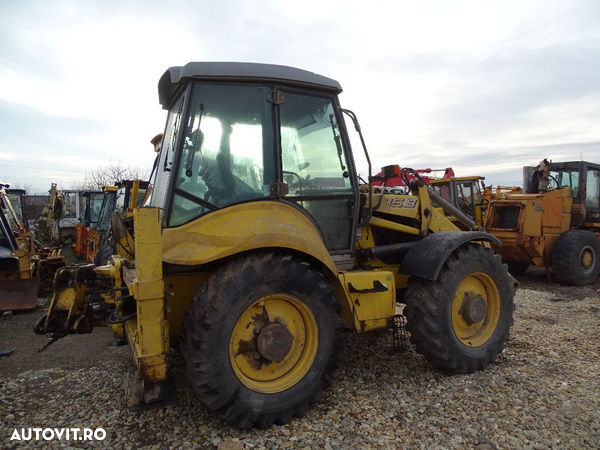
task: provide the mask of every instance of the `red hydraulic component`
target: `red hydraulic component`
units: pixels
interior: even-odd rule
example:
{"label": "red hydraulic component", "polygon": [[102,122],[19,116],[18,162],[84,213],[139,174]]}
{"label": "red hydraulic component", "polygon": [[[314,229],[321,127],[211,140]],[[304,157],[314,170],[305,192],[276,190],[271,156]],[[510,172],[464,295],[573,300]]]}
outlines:
{"label": "red hydraulic component", "polygon": [[[375,175],[372,184],[374,186],[380,186],[395,187],[406,186],[405,179],[409,182],[417,177],[411,172],[407,172],[405,168],[401,168],[398,164],[393,166],[388,166],[379,173]],[[429,168],[423,169],[417,169],[416,172],[420,174],[428,174],[434,172],[444,172],[442,177],[432,176],[420,176],[428,185],[432,179],[440,179],[451,178],[455,176],[453,168],[449,167],[445,169],[433,169]]]}

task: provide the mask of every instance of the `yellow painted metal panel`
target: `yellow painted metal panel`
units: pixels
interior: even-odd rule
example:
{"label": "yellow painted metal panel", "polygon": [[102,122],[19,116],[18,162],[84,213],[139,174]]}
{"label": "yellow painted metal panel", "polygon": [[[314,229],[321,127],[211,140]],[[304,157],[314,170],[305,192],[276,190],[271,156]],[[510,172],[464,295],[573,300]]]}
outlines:
{"label": "yellow painted metal panel", "polygon": [[376,217],[372,217],[369,223],[371,226],[383,228],[392,230],[413,235],[420,235],[420,230],[412,227],[394,222],[380,218]]}
{"label": "yellow painted metal panel", "polygon": [[292,206],[277,201],[259,201],[232,206],[213,212],[181,226],[164,230],[162,242],[162,258],[164,262],[183,265],[201,265],[249,250],[267,248],[286,248],[296,250],[312,256],[319,260],[333,273],[337,273],[336,267],[324,244],[319,231],[309,218]]}
{"label": "yellow painted metal panel", "polygon": [[[387,320],[395,314],[396,297],[394,277],[393,272],[376,270],[366,270],[362,271],[340,271],[339,278],[349,303],[354,327],[359,333],[379,328],[387,328]],[[381,292],[367,292],[381,286],[387,290]]]}
{"label": "yellow painted metal panel", "polygon": [[529,236],[540,236],[541,234],[542,205],[541,199],[536,199],[533,201],[525,202],[525,210],[521,217],[523,221],[523,234]]}
{"label": "yellow painted metal panel", "polygon": [[[398,195],[385,193],[387,194],[373,194],[373,204],[380,204],[376,212],[404,216],[402,217],[416,218],[420,215],[420,209],[419,200],[417,197],[408,195]],[[381,199],[376,197],[384,197]]]}
{"label": "yellow painted metal panel", "polygon": [[135,270],[129,268],[126,273],[130,290],[135,297],[137,305],[137,315],[134,328],[127,322],[126,329],[129,340],[133,348],[135,363],[142,378],[149,381],[156,382],[166,379],[166,356],[169,346],[169,330],[166,314],[162,274],[161,245],[161,230],[158,208],[143,208],[134,210],[135,255],[136,253]]}

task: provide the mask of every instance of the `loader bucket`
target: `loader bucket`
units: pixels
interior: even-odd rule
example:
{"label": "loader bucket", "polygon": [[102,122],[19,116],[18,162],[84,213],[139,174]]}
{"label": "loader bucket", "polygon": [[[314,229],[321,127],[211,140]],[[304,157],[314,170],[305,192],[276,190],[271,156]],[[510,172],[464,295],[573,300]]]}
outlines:
{"label": "loader bucket", "polygon": [[32,309],[37,307],[38,280],[34,278],[28,279],[0,280],[0,312],[4,311],[23,310]]}

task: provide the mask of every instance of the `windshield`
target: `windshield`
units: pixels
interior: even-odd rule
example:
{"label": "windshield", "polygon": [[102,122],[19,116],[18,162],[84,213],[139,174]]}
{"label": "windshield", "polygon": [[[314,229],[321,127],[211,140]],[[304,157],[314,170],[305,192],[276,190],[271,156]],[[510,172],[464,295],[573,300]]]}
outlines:
{"label": "windshield", "polygon": [[352,188],[347,169],[347,163],[342,144],[340,130],[334,110],[334,106],[331,99],[298,94],[286,93],[285,102],[280,109],[282,158],[284,179],[289,186],[290,196],[299,195],[306,195],[315,196],[352,193]]}
{"label": "windshield", "polygon": [[102,193],[95,193],[90,195],[90,226],[95,229],[99,218],[100,211],[102,206],[105,193],[101,192]]}
{"label": "windshield", "polygon": [[[431,189],[439,195],[445,200],[449,202],[449,203],[453,203],[451,188],[450,182],[439,183],[437,182],[431,184]],[[436,207],[440,206],[432,199],[432,204]]]}
{"label": "windshield", "polygon": [[79,217],[77,209],[77,192],[64,192],[63,209],[63,213],[62,218],[75,218]]}
{"label": "windshield", "polygon": [[267,100],[268,89],[264,87],[195,84],[189,114],[184,125],[184,141],[180,160],[177,167],[173,202],[168,222],[169,226],[177,226],[218,208],[243,201],[270,196],[269,185],[274,180],[274,160],[271,104]]}
{"label": "windshield", "polygon": [[12,193],[8,192],[7,196],[14,210],[18,220],[21,223],[23,223],[23,208],[22,197],[20,194],[16,193]]}
{"label": "windshield", "polygon": [[119,188],[116,194],[114,210],[119,211],[124,211],[126,208],[125,201],[126,193],[128,188],[126,187],[122,187],[120,188]]}
{"label": "windshield", "polygon": [[153,186],[150,206],[164,208],[165,204],[167,190],[173,163],[175,151],[180,129],[185,97],[181,95],[171,108],[167,120],[167,125],[161,145],[161,150],[158,159],[156,167],[153,172],[149,183]]}
{"label": "windshield", "polygon": [[100,231],[108,231],[110,224],[111,215],[114,209],[114,205],[116,192],[114,191],[107,191],[104,196],[102,205],[100,213],[98,218],[97,229]]}
{"label": "windshield", "polygon": [[579,170],[560,170],[558,171],[550,171],[549,176],[549,182],[548,184],[549,188],[561,188],[570,187],[572,195],[574,198],[578,196],[579,176]]}
{"label": "windshield", "polygon": [[586,188],[586,194],[585,205],[588,210],[596,210],[600,209],[600,171],[591,169],[587,171]]}
{"label": "windshield", "polygon": [[139,209],[142,205],[143,200],[145,196],[146,192],[146,190],[148,189],[139,187],[138,190],[138,195],[136,201],[135,207]]}

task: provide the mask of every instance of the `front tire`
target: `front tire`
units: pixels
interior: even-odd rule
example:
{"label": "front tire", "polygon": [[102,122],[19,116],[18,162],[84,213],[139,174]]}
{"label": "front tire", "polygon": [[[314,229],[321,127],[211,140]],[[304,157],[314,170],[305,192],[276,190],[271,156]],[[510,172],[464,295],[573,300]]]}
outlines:
{"label": "front tire", "polygon": [[293,256],[276,253],[266,253],[246,256],[235,260],[215,271],[197,293],[186,313],[180,346],[185,362],[185,373],[196,395],[206,407],[223,420],[240,427],[258,426],[265,429],[273,424],[284,424],[305,414],[310,404],[319,401],[322,387],[332,382],[333,373],[339,366],[344,341],[341,335],[343,322],[337,314],[341,307],[334,297],[332,288],[312,266]]}
{"label": "front tire", "polygon": [[569,230],[560,235],[556,241],[552,253],[552,263],[553,273],[559,283],[562,284],[580,286],[593,283],[597,278],[600,273],[600,243],[594,233],[586,230]]}
{"label": "front tire", "polygon": [[437,280],[416,279],[411,283],[405,296],[406,302],[405,314],[407,318],[407,328],[411,335],[410,339],[417,351],[437,367],[447,371],[458,373],[471,373],[485,368],[502,350],[513,322],[514,302],[514,290],[506,266],[500,261],[500,256],[479,245],[468,244],[458,248],[448,259],[443,267]]}

